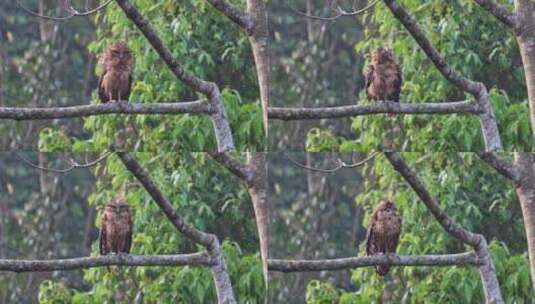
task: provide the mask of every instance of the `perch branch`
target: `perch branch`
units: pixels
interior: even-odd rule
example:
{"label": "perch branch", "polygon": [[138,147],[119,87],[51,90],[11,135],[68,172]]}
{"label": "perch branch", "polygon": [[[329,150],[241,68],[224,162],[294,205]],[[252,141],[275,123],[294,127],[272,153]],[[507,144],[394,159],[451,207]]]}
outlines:
{"label": "perch branch", "polygon": [[22,108],[0,107],[0,119],[27,120],[50,119],[84,117],[96,115],[115,114],[183,114],[187,113],[196,115],[201,114],[212,114],[213,110],[208,102],[204,100],[189,102],[161,103],[153,103],[149,104],[143,103],[118,102],[102,104],[87,105],[64,107],[34,108]]}
{"label": "perch branch", "polygon": [[347,117],[375,114],[385,114],[389,113],[396,114],[450,114],[454,113],[465,114],[477,114],[481,113],[480,105],[472,101],[447,102],[431,103],[400,103],[389,101],[384,101],[366,105],[355,105],[331,107],[305,108],[288,108],[272,107],[268,109],[268,114],[270,119],[288,120],[317,119],[321,119]]}
{"label": "perch branch", "polygon": [[481,263],[473,252],[467,252],[458,254],[432,255],[411,256],[383,255],[356,257],[341,258],[333,259],[311,260],[290,260],[272,259],[268,260],[268,266],[270,271],[288,272],[299,272],[354,269],[355,268],[382,265],[411,266],[479,266]]}
{"label": "perch branch", "polygon": [[179,231],[191,240],[202,245],[207,248],[210,254],[214,260],[214,264],[211,268],[217,292],[219,303],[236,303],[232,287],[225,260],[221,250],[220,244],[218,239],[215,235],[203,232],[186,223],[182,217],[178,215],[170,202],[163,194],[153,181],[148,172],[133,158],[128,153],[122,152],[117,152],[118,157],[120,158],[126,168],[131,172],[150,195],[169,220],[175,227]]}
{"label": "perch branch", "polygon": [[187,265],[194,266],[212,266],[214,263],[211,257],[206,253],[194,253],[192,254],[168,255],[144,256],[124,254],[93,257],[87,257],[63,259],[43,260],[29,260],[7,259],[0,259],[0,271],[9,271],[18,273],[25,272],[37,272],[54,271],[83,269],[116,265],[117,266],[183,266]]}

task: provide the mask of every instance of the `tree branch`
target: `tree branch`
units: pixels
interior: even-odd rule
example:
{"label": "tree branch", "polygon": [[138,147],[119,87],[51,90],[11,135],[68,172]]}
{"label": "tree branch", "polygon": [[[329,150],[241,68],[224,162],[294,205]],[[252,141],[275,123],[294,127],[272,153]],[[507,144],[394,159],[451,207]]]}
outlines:
{"label": "tree branch", "polygon": [[381,265],[412,266],[479,266],[481,263],[473,252],[467,252],[458,254],[432,255],[410,256],[386,255],[381,255],[343,258],[315,260],[288,260],[272,259],[268,260],[268,266],[270,271],[288,272],[303,272],[314,271],[337,270],[342,270]]}
{"label": "tree branch", "polygon": [[420,198],[432,214],[446,231],[453,236],[463,242],[475,247],[478,246],[481,240],[482,236],[478,234],[475,234],[465,229],[450,219],[446,212],[440,207],[438,203],[431,195],[417,176],[408,166],[400,155],[394,152],[385,152],[385,155],[396,171],[398,171]]}
{"label": "tree branch", "polygon": [[188,224],[178,215],[170,202],[162,193],[153,181],[148,172],[133,158],[127,152],[117,152],[117,154],[125,166],[136,178],[150,195],[174,226],[179,231],[191,240],[202,245],[208,249],[215,262],[211,269],[216,287],[219,303],[236,303],[232,287],[225,260],[223,256],[218,238],[214,235],[203,232]]}
{"label": "tree branch", "polygon": [[493,0],[473,0],[478,4],[492,14],[500,21],[506,25],[511,28],[518,33],[519,27],[516,15],[505,7]]}
{"label": "tree branch", "polygon": [[70,163],[72,164],[68,167],[63,169],[57,169],[44,167],[33,163],[32,162],[21,155],[20,154],[16,154],[17,157],[30,166],[37,169],[44,171],[48,171],[50,172],[64,174],[69,172],[77,168],[88,168],[95,165],[101,161],[107,158],[111,153],[112,152],[106,152],[93,161],[87,163],[81,164],[77,162],[73,159],[71,157]]}
{"label": "tree branch", "polygon": [[308,170],[325,173],[333,173],[343,168],[355,168],[363,165],[375,157],[378,153],[379,152],[373,152],[368,156],[364,159],[358,162],[354,163],[347,164],[340,158],[337,159],[338,164],[336,167],[329,169],[322,169],[309,166],[302,164],[295,160],[287,154],[286,157],[293,163],[297,166]]}
{"label": "tree branch", "polygon": [[331,107],[305,108],[286,108],[272,107],[268,109],[268,114],[270,119],[290,120],[335,118],[359,116],[363,115],[392,113],[393,114],[450,114],[454,113],[465,114],[477,114],[481,113],[481,109],[477,103],[470,101],[432,103],[400,103],[389,101],[383,101],[367,105],[355,105]]}
{"label": "tree branch", "polygon": [[195,90],[207,95],[211,106],[214,111],[211,116],[218,146],[218,151],[221,152],[234,149],[234,144],[231,129],[226,115],[225,110],[218,86],[214,82],[209,82],[197,77],[184,69],[177,60],[173,56],[171,52],[164,44],[149,21],[131,4],[126,0],[116,0],[116,1],[128,18],[132,20],[177,78]]}
{"label": "tree branch", "polygon": [[211,266],[215,263],[207,253],[194,253],[192,254],[168,255],[144,256],[124,254],[92,257],[87,257],[64,259],[42,260],[29,260],[7,259],[0,259],[0,271],[8,271],[20,273],[23,272],[37,272],[54,271],[83,269],[116,265],[117,266],[183,266],[187,265],[194,266]]}
{"label": "tree branch", "polygon": [[500,158],[495,152],[483,152],[478,154],[478,156],[489,165],[495,169],[499,173],[512,181],[516,185],[521,182],[521,175],[512,164],[508,163],[505,159]]}
{"label": "tree branch", "polygon": [[200,100],[191,102],[159,103],[148,104],[144,103],[116,102],[101,104],[87,105],[64,107],[32,108],[0,107],[0,119],[27,120],[50,119],[84,117],[97,115],[114,114],[163,114],[167,115],[174,114],[183,114],[187,113],[195,115],[202,114],[211,114],[214,112],[209,103],[205,100]]}
{"label": "tree branch", "polygon": [[438,203],[430,194],[417,176],[407,165],[401,156],[395,152],[385,152],[385,155],[396,171],[398,171],[417,194],[442,227],[451,235],[474,248],[478,257],[481,262],[479,269],[486,300],[486,303],[503,303],[496,273],[492,259],[489,252],[487,242],[483,235],[473,233],[463,228],[458,224],[451,220],[445,211],[441,209]]}
{"label": "tree branch", "polygon": [[33,11],[28,8],[24,6],[20,3],[20,0],[17,1],[18,6],[28,13],[34,16],[48,20],[59,21],[65,21],[76,16],[87,16],[97,12],[98,11],[106,7],[112,0],[107,0],[106,2],[99,6],[93,9],[86,11],[81,12],[75,9],[72,5],[72,4],[68,7],[67,11],[69,11],[69,15],[62,17],[55,17],[43,15]]}
{"label": "tree branch", "polygon": [[254,23],[251,17],[237,8],[223,0],[206,0],[218,10],[225,15],[232,21],[248,33],[252,33],[254,27]]}
{"label": "tree branch", "polygon": [[236,176],[244,181],[249,185],[253,182],[253,174],[248,166],[242,163],[238,160],[234,158],[226,153],[215,153],[211,152],[213,153],[209,153],[211,157],[227,169]]}
{"label": "tree branch", "polygon": [[415,18],[411,16],[394,0],[383,0],[393,14],[404,26],[419,45],[424,52],[446,79],[462,90],[472,94],[476,99],[481,111],[479,115],[483,136],[484,136],[486,151],[493,151],[501,149],[501,141],[499,132],[489,98],[487,90],[484,84],[479,82],[473,81],[463,76],[451,68],[427,38],[419,26]]}

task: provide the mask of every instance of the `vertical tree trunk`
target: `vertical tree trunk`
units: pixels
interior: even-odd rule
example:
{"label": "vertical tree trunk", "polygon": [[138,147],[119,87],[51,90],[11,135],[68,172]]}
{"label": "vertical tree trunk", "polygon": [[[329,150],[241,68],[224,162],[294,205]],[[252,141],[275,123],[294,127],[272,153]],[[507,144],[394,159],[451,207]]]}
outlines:
{"label": "vertical tree trunk", "polygon": [[249,40],[252,47],[259,86],[262,108],[263,123],[266,137],[267,139],[268,129],[268,125],[267,108],[269,107],[270,79],[270,67],[268,49],[268,37],[269,33],[268,28],[268,18],[266,5],[263,0],[247,0],[247,12],[253,18],[254,25],[252,33],[249,33]]}
{"label": "vertical tree trunk", "polygon": [[531,277],[533,286],[535,289],[535,153],[515,153],[514,161],[516,169],[520,172],[521,180],[516,190],[521,205],[528,246],[528,250],[529,256]]}
{"label": "vertical tree trunk", "polygon": [[520,32],[516,32],[517,42],[518,42],[522,58],[525,75],[529,101],[530,117],[533,136],[535,140],[535,3],[530,0],[515,0],[515,9],[520,27]]}
{"label": "vertical tree trunk", "polygon": [[268,272],[267,265],[269,242],[269,206],[267,192],[267,176],[266,153],[250,153],[248,156],[248,163],[253,173],[254,178],[249,188],[249,193],[253,204],[258,232],[265,284],[267,289],[268,284]]}

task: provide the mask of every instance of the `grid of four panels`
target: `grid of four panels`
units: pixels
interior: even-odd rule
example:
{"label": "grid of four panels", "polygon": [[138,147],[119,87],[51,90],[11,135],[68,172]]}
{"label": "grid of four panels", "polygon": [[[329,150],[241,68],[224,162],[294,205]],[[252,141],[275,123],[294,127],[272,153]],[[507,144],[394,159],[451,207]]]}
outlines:
{"label": "grid of four panels", "polygon": [[535,153],[535,32],[534,1],[460,0],[456,1],[422,0],[203,0],[183,1],[159,0],[21,0],[0,4],[0,303],[535,303]]}

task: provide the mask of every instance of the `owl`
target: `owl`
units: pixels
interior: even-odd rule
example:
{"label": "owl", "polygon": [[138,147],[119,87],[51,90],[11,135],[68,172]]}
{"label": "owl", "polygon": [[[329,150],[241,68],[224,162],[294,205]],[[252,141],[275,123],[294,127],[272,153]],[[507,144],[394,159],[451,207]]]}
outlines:
{"label": "owl", "polygon": [[130,253],[133,226],[131,214],[129,206],[124,197],[119,197],[106,206],[102,218],[102,223],[100,233],[100,254],[105,255],[112,253],[118,254],[121,253]]}
{"label": "owl", "polygon": [[399,102],[399,98],[401,90],[402,76],[400,66],[396,63],[392,50],[383,47],[379,47],[371,53],[371,61],[365,74],[367,94],[369,98],[378,101],[386,101],[384,100]]}
{"label": "owl", "polygon": [[134,58],[126,43],[122,41],[118,41],[117,43],[107,49],[101,57],[101,63],[103,71],[99,79],[99,84],[98,91],[100,100],[103,104],[112,101],[124,101],[128,100],[130,93],[132,81],[132,77],[134,62]]}
{"label": "owl", "polygon": [[[389,254],[395,254],[400,234],[402,221],[397,208],[394,202],[387,200],[381,200],[374,210],[368,232],[366,247],[367,256]],[[376,271],[380,276],[384,276],[388,273],[390,266],[386,265],[376,265]]]}

